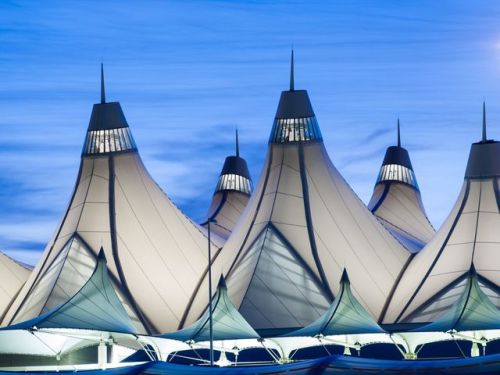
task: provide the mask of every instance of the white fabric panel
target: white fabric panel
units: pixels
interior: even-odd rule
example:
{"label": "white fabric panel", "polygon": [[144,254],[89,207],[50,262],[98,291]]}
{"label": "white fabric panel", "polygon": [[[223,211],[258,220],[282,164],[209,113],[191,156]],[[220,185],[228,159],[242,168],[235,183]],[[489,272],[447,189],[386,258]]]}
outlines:
{"label": "white fabric panel", "polygon": [[49,266],[42,276],[33,287],[33,289],[27,297],[20,309],[14,321],[16,323],[28,320],[39,315],[51,293],[61,271],[64,266],[65,260],[69,251],[71,243],[68,243],[62,250]]}
{"label": "white fabric panel", "polygon": [[69,203],[67,211],[53,237],[47,245],[41,258],[22,289],[8,310],[1,324],[6,325],[10,323],[30,292],[35,283],[37,283],[40,277],[45,274],[54,260],[64,248],[73,233],[77,231],[77,226],[84,206],[84,202],[91,182],[95,167],[95,159],[91,158],[83,158],[80,167],[80,179],[76,182],[73,198]]}
{"label": "white fabric panel", "polygon": [[389,294],[409,254],[401,246],[383,227],[359,199],[331,163],[322,144],[310,144],[304,146],[305,164],[307,169],[312,218],[316,237],[326,244],[328,253],[319,254],[331,286],[338,282],[339,275],[332,272],[337,267],[332,264],[344,264],[350,276],[351,286],[355,295],[374,317],[378,317]]}
{"label": "white fabric panel", "polygon": [[[224,192],[218,192],[214,194],[210,207],[208,211],[207,218],[212,217],[216,220],[216,223],[211,223],[211,233],[215,233],[224,240],[228,238],[244,210],[250,198],[248,195],[234,191],[228,191]],[[203,228],[207,228],[207,224],[205,224]],[[222,198],[225,196],[225,200]],[[217,214],[213,216],[216,212]]]}
{"label": "white fabric panel", "polygon": [[272,222],[278,224],[282,224],[296,226],[305,226],[305,214],[304,207],[303,198],[294,196],[286,195],[279,193],[277,193],[274,198],[274,208],[271,217]]}
{"label": "white fabric panel", "polygon": [[489,179],[481,182],[481,194],[480,211],[485,212],[498,213],[500,209],[497,204],[496,196],[495,191],[495,186],[496,182],[495,179]]}
{"label": "white fabric panel", "polygon": [[317,269],[311,250],[308,234],[307,227],[305,226],[301,226],[282,224],[274,224],[277,229],[286,239],[293,239],[294,247],[295,249],[299,249],[300,254],[302,258],[306,263],[312,271],[319,279],[320,275]]}
{"label": "white fabric panel", "polygon": [[269,220],[271,216],[273,211],[276,194],[277,193],[267,194],[267,193],[262,196],[262,202],[260,208],[256,214],[255,219],[255,224],[265,224],[270,221]]}
{"label": "white fabric panel", "polygon": [[[500,216],[498,213],[486,212],[481,212],[478,220],[477,237],[477,242],[482,243],[500,243]],[[497,260],[494,257],[493,260]]]}
{"label": "white fabric panel", "polygon": [[[224,249],[229,248],[233,250],[229,251],[223,250],[216,260],[214,266],[217,265],[217,269],[223,271],[225,275],[229,268],[234,261],[241,246],[247,236],[259,206],[260,199],[266,186],[265,182],[266,170],[265,167],[262,171],[258,182],[256,188],[235,227],[231,235],[224,246]],[[249,237],[246,243],[250,245],[259,233],[254,226],[253,235]],[[268,153],[265,160],[264,165],[271,163],[271,154]],[[261,223],[261,231],[264,226]],[[231,287],[227,290],[231,293]],[[193,319],[194,322],[199,316]],[[199,299],[197,295],[197,300]]]}
{"label": "white fabric panel", "polygon": [[[445,287],[461,275],[468,271],[472,261],[478,273],[497,285],[500,285],[500,236],[498,229],[500,225],[500,218],[494,193],[492,179],[469,180],[469,196],[464,196],[467,180],[464,184],[461,194],[452,212],[435,237],[413,260],[404,275],[397,289],[390,306],[387,321],[394,321],[402,307],[409,305],[399,320],[411,319],[415,321],[421,321],[428,316],[419,316],[420,307],[425,303],[432,302],[432,297],[437,295]],[[459,208],[464,203],[463,213],[459,214]],[[425,278],[426,272],[432,268],[429,276]],[[456,226],[452,227],[456,218]],[[437,257],[442,248],[442,254]],[[445,242],[448,235],[450,240]],[[418,288],[424,279],[422,286]],[[437,300],[435,304],[440,305]]]}
{"label": "white fabric panel", "polygon": [[[440,250],[448,235],[451,230],[456,217],[459,213],[462,202],[465,197],[466,189],[465,183],[460,192],[458,199],[449,215],[435,235],[422,251],[421,251],[414,257],[404,273],[396,289],[388,307],[387,312],[384,319],[384,323],[391,323],[395,322],[402,309],[408,302],[414,292],[423,279]],[[427,297],[422,298],[425,300],[436,294],[440,290],[435,290],[433,294],[432,290]],[[443,288],[445,285],[441,285]]]}
{"label": "white fabric panel", "polygon": [[0,317],[11,302],[14,297],[19,291],[30,275],[30,270],[15,261],[4,254],[0,252]]}
{"label": "white fabric panel", "polygon": [[69,249],[63,266],[59,274],[53,289],[50,295],[46,300],[45,305],[41,312],[45,313],[54,308],[64,303],[76,293],[87,281],[93,273],[96,263],[95,257],[81,242],[78,238],[75,238],[68,243]]}
{"label": "white fabric panel", "polygon": [[207,266],[207,242],[203,235],[166,197],[148,175],[136,154],[123,154],[115,157],[115,169],[116,179],[115,191],[117,235],[120,240],[120,261],[131,292],[138,304],[160,331],[167,332],[177,328],[183,313],[202,273]]}
{"label": "white fabric panel", "polygon": [[[374,213],[388,230],[399,233],[398,239],[402,236],[404,245],[410,247],[416,242],[420,244],[418,250],[432,238],[435,232],[425,213],[419,192],[411,187],[402,183],[392,182],[389,186],[389,191],[382,202]],[[368,206],[371,210],[378,203],[385,188],[385,183],[380,183],[375,187],[373,195]],[[405,237],[409,239],[406,242]]]}
{"label": "white fabric panel", "polygon": [[[282,327],[296,326],[317,315],[317,311],[299,298],[292,299],[282,295],[290,291],[285,283],[275,288],[277,292],[267,290],[267,284],[273,284],[267,278],[271,273],[259,266],[262,260],[257,263],[255,251],[252,247],[255,237],[264,225],[271,223],[280,231],[319,279],[320,273],[311,249],[302,194],[303,190],[300,169],[298,145],[283,145],[271,144],[261,179],[240,221],[225,245],[221,259],[225,271],[235,264],[227,278],[229,294],[237,307],[241,301],[240,312],[257,328]],[[408,256],[408,252],[391,236],[353,192],[330,162],[322,143],[302,144],[307,178],[312,223],[320,260],[332,291],[338,290],[338,281],[343,267],[347,266],[356,296],[376,317],[380,313],[386,298]],[[285,265],[272,271],[278,281],[280,272],[285,272]],[[267,185],[263,185],[267,170],[269,174]],[[293,315],[289,311],[295,311],[303,317]],[[256,270],[254,277],[250,275],[254,266]],[[377,286],[367,289],[366,285]],[[247,288],[248,282],[253,286]],[[241,259],[235,261],[237,255]]]}
{"label": "white fabric panel", "polygon": [[[202,230],[181,213],[154,182],[145,169],[137,153],[113,154],[115,175],[113,197],[115,206],[118,255],[127,284],[139,307],[160,333],[177,329],[181,317],[207,264],[206,254],[207,242]],[[45,305],[50,306],[64,298],[64,294],[69,294],[81,280],[77,277],[72,279],[69,272],[61,272],[60,268],[48,272],[52,263],[73,233],[78,233],[90,247],[92,252],[97,253],[102,245],[106,253],[109,270],[116,279],[120,278],[113,252],[111,241],[109,168],[110,157],[82,157],[82,171],[83,183],[77,184],[73,199],[69,206],[69,211],[54,239],[49,243],[35,274],[45,278],[58,280],[57,293],[51,300],[47,294],[36,292],[32,287],[40,278],[32,276],[2,322],[7,325],[24,300],[32,300],[24,310],[30,310],[30,314],[23,314],[23,319],[35,317]],[[117,290],[132,319],[139,325],[134,310],[122,291]],[[86,263],[74,260],[76,272],[85,273]],[[194,314],[200,314],[205,306],[193,306]],[[14,321],[19,321],[19,313]],[[48,273],[54,276],[43,276]]]}
{"label": "white fabric panel", "polygon": [[463,293],[466,285],[466,280],[464,279],[456,284],[437,299],[431,303],[420,312],[418,314],[415,318],[408,320],[411,322],[431,322],[435,321],[438,317],[450,309],[457,301]]}
{"label": "white fabric panel", "polygon": [[[262,235],[263,239],[255,244],[256,251],[260,253],[251,279],[240,307],[240,311],[252,326],[263,328],[299,327],[309,323],[319,317],[327,308],[329,304],[308,273],[300,264],[280,239],[275,234],[273,230],[269,228]],[[265,316],[266,323],[262,322],[261,316]]]}
{"label": "white fabric panel", "polygon": [[35,285],[21,308],[14,321],[16,323],[31,319],[41,314],[45,313],[67,301],[70,298],[83,286],[93,272],[96,263],[94,257],[77,238],[72,238],[65,246],[47,270]]}

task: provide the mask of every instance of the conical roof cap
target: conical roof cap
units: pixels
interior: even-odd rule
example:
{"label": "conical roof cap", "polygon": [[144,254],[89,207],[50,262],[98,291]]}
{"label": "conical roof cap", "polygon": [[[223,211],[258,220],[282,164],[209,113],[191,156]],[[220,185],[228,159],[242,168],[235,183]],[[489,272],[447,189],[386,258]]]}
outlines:
{"label": "conical roof cap", "polygon": [[486,128],[486,118],[485,105],[483,102],[482,140],[472,144],[465,174],[465,178],[474,179],[500,177],[500,142],[487,139]]}
{"label": "conical roof cap", "polygon": [[398,117],[397,124],[397,146],[391,146],[387,148],[386,153],[382,165],[396,164],[404,166],[409,169],[413,170],[409,154],[407,150],[401,146],[401,142],[400,121]]}
{"label": "conical roof cap", "polygon": [[295,90],[294,75],[294,53],[292,49],[290,76],[290,90],[282,91],[275,118],[278,119],[292,119],[312,117],[315,116],[308,94],[306,90]]}
{"label": "conical roof cap", "polygon": [[94,104],[89,124],[88,130],[102,130],[128,127],[128,124],[126,120],[120,104],[119,102],[106,102],[103,64],[101,64],[101,102],[97,104]]}

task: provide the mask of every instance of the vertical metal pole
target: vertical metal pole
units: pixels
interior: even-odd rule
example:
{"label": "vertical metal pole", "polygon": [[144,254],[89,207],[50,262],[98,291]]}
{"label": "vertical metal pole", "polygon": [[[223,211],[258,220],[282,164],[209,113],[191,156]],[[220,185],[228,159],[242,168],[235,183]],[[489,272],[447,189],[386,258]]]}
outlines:
{"label": "vertical metal pole", "polygon": [[208,264],[209,298],[209,322],[210,356],[210,366],[214,366],[213,340],[213,327],[212,304],[212,283],[211,260],[211,232],[210,227],[211,221],[209,218],[207,227],[208,229]]}

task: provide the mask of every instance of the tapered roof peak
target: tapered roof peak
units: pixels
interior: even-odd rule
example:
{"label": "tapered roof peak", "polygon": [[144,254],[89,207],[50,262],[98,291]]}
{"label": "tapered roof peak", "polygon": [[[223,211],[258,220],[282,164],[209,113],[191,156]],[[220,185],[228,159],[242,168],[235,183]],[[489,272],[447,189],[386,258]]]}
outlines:
{"label": "tapered roof peak", "polygon": [[315,116],[308,94],[306,90],[295,90],[294,65],[295,67],[294,58],[294,52],[292,49],[290,71],[290,86],[288,91],[282,91],[276,115],[276,119],[293,119],[313,117]]}
{"label": "tapered roof peak", "polygon": [[343,283],[350,283],[350,282],[347,271],[344,267],[342,274],[340,282]]}
{"label": "tapered roof peak", "polygon": [[397,122],[397,145],[388,147],[384,158],[383,165],[389,165],[394,164],[401,165],[407,168],[413,170],[412,166],[408,151],[404,148],[401,145],[400,119],[398,117]]}
{"label": "tapered roof peak", "polygon": [[412,187],[416,190],[419,191],[418,185],[416,179],[413,169],[408,151],[405,148],[401,147],[401,140],[400,121],[398,117],[397,122],[397,145],[388,147],[378,176],[376,184],[388,182],[397,182],[404,183]]}
{"label": "tapered roof peak", "polygon": [[223,275],[221,275],[219,279],[218,285],[218,289],[227,289],[227,287],[225,279]]}
{"label": "tapered roof peak", "polygon": [[491,139],[487,139],[487,132],[486,115],[485,104],[483,101],[482,126],[482,136],[481,141],[472,144],[466,169],[465,178],[485,178],[500,177],[500,142]]}
{"label": "tapered roof peak", "polygon": [[103,154],[126,151],[136,151],[137,149],[125,117],[119,102],[106,102],[105,91],[104,70],[102,62],[100,68],[100,103],[94,104],[89,123],[86,140],[84,146],[83,155],[99,154]]}
{"label": "tapered roof peak", "polygon": [[221,191],[238,191],[245,194],[250,195],[252,190],[252,184],[250,175],[246,161],[240,156],[239,143],[239,136],[237,128],[235,134],[236,155],[227,156],[224,163],[214,194],[215,194]]}
{"label": "tapered roof peak", "polygon": [[128,127],[128,124],[125,117],[119,102],[106,102],[105,93],[104,70],[102,62],[101,64],[100,103],[94,104],[92,112],[88,130],[104,130]]}

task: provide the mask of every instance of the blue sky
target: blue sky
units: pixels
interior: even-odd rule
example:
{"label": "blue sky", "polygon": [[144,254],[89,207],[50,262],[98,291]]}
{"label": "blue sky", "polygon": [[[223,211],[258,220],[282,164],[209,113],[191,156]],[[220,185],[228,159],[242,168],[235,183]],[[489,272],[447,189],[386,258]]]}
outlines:
{"label": "blue sky", "polygon": [[143,158],[153,177],[185,212],[196,220],[203,218],[225,156],[233,152],[234,127],[240,129],[241,153],[247,159],[255,181],[259,176],[280,91],[288,86],[289,55],[292,44],[296,52],[296,87],[308,89],[332,161],[364,202],[368,201],[386,147],[394,143],[396,118],[401,117],[403,145],[409,150],[430,219],[437,227],[444,220],[455,200],[461,186],[470,144],[480,138],[481,104],[486,99],[490,138],[500,139],[500,2],[494,1],[322,1],[82,1],[0,1],[0,249],[24,261],[34,263],[58,224],[72,191],[92,104],[99,100],[99,63],[104,59],[108,100],[120,100]]}

